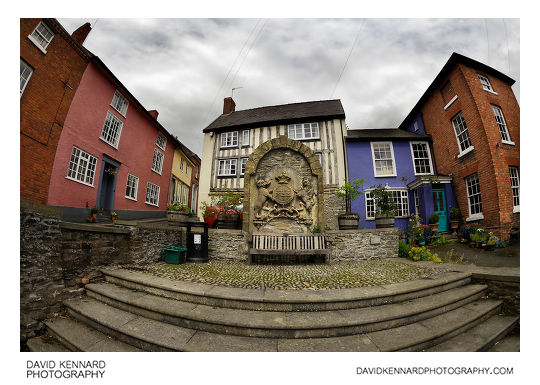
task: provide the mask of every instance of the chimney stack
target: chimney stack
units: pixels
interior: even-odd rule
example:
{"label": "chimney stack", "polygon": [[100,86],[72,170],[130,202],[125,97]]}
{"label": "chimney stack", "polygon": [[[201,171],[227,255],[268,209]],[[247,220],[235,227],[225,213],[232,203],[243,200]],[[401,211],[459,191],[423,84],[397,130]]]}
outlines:
{"label": "chimney stack", "polygon": [[71,36],[79,43],[82,45],[87,37],[91,30],[91,26],[89,22],[87,22],[74,31]]}
{"label": "chimney stack", "polygon": [[229,114],[235,111],[235,107],[236,105],[232,97],[226,97],[224,99],[223,114]]}
{"label": "chimney stack", "polygon": [[148,111],[153,118],[157,120],[158,115],[158,111],[156,110],[148,110]]}

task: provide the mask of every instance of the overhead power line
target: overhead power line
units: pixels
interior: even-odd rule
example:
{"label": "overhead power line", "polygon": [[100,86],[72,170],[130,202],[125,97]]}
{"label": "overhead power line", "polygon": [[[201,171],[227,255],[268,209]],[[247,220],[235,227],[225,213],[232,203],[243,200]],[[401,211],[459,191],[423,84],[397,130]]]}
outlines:
{"label": "overhead power line", "polygon": [[339,84],[350,58],[358,39],[361,31],[361,29],[365,19],[362,19],[362,22],[361,22],[357,33],[346,60],[340,73],[338,79],[332,92],[330,98],[333,98],[335,92]]}

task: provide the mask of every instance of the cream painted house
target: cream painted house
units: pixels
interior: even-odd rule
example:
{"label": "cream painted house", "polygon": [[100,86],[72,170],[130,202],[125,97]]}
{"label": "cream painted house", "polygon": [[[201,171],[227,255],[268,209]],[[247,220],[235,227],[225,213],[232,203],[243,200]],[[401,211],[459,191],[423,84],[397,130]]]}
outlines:
{"label": "cream painted house", "polygon": [[340,100],[324,100],[263,107],[246,110],[235,111],[235,102],[229,97],[224,100],[223,114],[203,130],[204,136],[200,183],[200,201],[209,201],[210,197],[227,188],[242,192],[244,188],[244,168],[249,156],[258,146],[266,141],[283,135],[302,142],[317,154],[323,169],[323,183],[325,194],[325,212],[326,222],[332,228],[337,229],[337,214],[344,209],[344,202],[334,196],[334,191],[343,184],[346,177],[346,157],[344,139],[346,133],[345,114]]}
{"label": "cream painted house", "polygon": [[181,148],[176,148],[174,153],[169,192],[169,204],[176,201],[186,205],[191,206],[190,198],[190,192],[192,181],[192,173],[194,169],[194,164]]}

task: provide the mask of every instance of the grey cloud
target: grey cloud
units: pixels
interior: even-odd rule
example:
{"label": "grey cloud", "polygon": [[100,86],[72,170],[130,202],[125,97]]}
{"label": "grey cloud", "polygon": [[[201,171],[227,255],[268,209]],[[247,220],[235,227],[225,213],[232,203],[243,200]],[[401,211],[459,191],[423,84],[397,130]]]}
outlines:
{"label": "grey cloud", "polygon": [[[202,129],[221,113],[223,98],[230,95],[232,87],[243,86],[233,94],[238,110],[270,105],[330,98],[358,31],[359,38],[333,97],[342,99],[349,128],[396,127],[407,114],[454,51],[458,52],[494,67],[516,80],[514,90],[519,101],[519,19],[511,19],[347,19],[270,19],[266,21],[254,19],[100,19],[85,43],[86,47],[100,57],[146,108],[159,110],[159,121],[189,147],[200,155],[202,146]],[[59,19],[70,33],[87,19]],[[223,87],[218,91],[248,36],[249,42],[238,59]]]}

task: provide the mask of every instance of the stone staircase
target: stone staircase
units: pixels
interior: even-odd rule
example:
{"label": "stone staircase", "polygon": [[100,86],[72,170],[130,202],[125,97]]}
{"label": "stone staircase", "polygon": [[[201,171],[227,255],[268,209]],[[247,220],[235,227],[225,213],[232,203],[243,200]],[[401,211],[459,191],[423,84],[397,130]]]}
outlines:
{"label": "stone staircase", "polygon": [[[335,290],[300,290],[244,289],[170,280],[132,271],[102,270],[106,282],[86,284],[86,297],[65,301],[69,317],[47,321],[48,335],[28,341],[30,349],[36,351],[149,351],[443,351],[485,351],[511,332],[519,317],[500,315],[502,302],[485,298],[486,285],[471,284],[471,274],[457,272],[445,273],[432,278],[382,286]],[[505,344],[500,344],[499,349],[504,349]]]}

